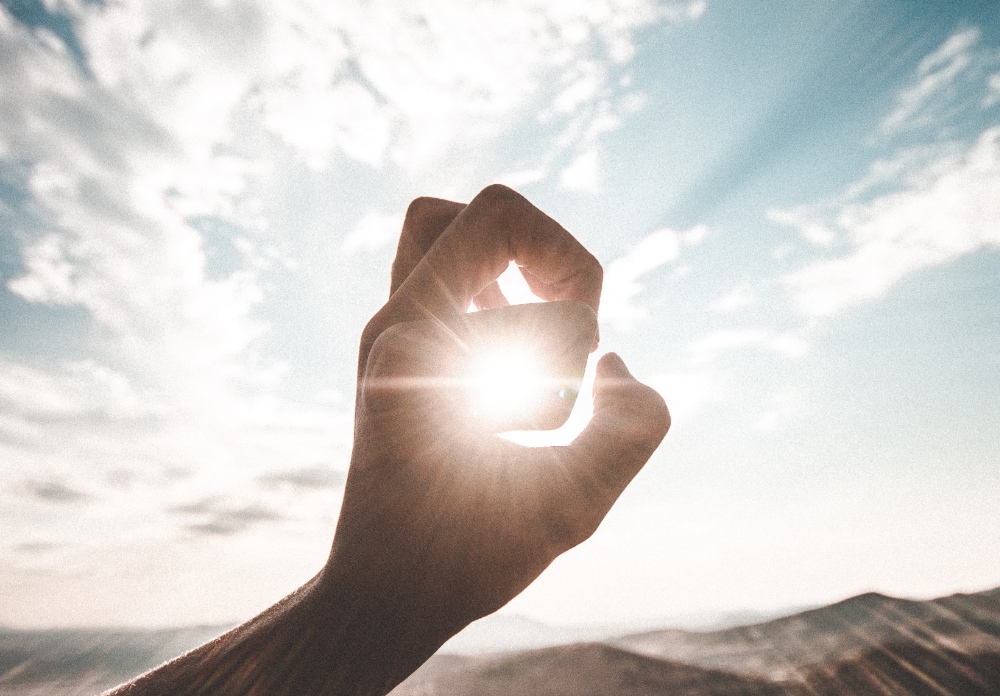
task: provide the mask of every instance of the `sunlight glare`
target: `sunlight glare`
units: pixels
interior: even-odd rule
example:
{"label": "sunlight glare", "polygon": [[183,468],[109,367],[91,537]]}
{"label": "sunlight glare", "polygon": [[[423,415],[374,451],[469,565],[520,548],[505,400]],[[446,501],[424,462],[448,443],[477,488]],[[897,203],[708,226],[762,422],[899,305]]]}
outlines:
{"label": "sunlight glare", "polygon": [[507,418],[531,409],[541,399],[545,380],[544,369],[539,358],[525,349],[496,349],[477,357],[472,377],[475,408],[477,412],[492,418]]}

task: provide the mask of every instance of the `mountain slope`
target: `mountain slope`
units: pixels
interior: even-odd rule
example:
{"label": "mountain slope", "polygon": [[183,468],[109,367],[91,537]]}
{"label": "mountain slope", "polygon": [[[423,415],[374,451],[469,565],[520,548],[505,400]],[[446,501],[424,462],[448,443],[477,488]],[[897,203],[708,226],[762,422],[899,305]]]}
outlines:
{"label": "mountain slope", "polygon": [[[617,696],[758,694],[762,696],[866,696],[871,695],[1000,696],[1000,593],[999,589],[973,594],[961,594],[928,601],[903,600],[870,593],[818,609],[752,625],[706,632],[667,630],[631,635],[601,643],[589,642],[485,656],[436,655],[393,692],[393,696]],[[223,626],[157,631],[114,630],[20,631],[0,629],[0,693],[4,696],[92,696],[225,631]]]}
{"label": "mountain slope", "polygon": [[870,650],[890,643],[922,645],[971,653],[1000,652],[1000,593],[992,591],[970,595],[959,595],[928,601],[903,600],[874,593],[864,594],[821,608],[758,624],[710,632],[667,630],[627,636],[609,641],[616,646],[650,656],[777,680],[796,679],[808,672],[811,665],[837,663],[861,655]]}
{"label": "mountain slope", "polygon": [[21,631],[0,628],[0,694],[47,694],[65,696],[96,693],[121,683],[219,635],[229,629],[227,625],[161,630],[71,630]]}
{"label": "mountain slope", "polygon": [[493,658],[466,658],[463,668],[442,670],[432,664],[418,672],[392,692],[392,696],[423,696],[429,694],[446,694],[450,696],[651,696],[658,693],[676,696],[695,696],[700,694],[779,696],[787,692],[782,686],[764,680],[647,657],[600,643],[582,643],[519,653]]}

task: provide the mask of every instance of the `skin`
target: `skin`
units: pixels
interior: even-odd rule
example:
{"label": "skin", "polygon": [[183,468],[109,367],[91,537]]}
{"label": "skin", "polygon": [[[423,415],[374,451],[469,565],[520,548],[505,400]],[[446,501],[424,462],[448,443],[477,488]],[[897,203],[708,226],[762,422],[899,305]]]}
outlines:
{"label": "skin", "polygon": [[416,320],[463,313],[473,300],[482,309],[507,304],[495,281],[514,259],[534,293],[545,300],[576,300],[598,310],[602,277],[601,265],[568,232],[510,188],[490,185],[467,205],[432,198],[415,199],[408,210],[392,270],[390,298],[363,331],[359,352],[354,449],[332,550],[324,569],[300,589],[243,626],[111,692],[116,696],[199,694],[226,695],[384,695],[408,676],[447,640],[471,622],[497,610],[526,588],[558,555],[589,537],[665,436],[671,419],[659,394],[634,379],[618,356],[609,352],[598,362],[593,420],[574,442],[564,447],[528,448],[474,431],[432,391],[385,386],[406,384],[408,378],[432,378],[441,337]]}

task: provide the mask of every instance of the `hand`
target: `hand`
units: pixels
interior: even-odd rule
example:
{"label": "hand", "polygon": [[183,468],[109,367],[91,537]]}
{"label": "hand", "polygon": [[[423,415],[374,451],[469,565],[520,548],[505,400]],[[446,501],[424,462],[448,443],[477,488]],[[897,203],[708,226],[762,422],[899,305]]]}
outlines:
{"label": "hand", "polygon": [[507,304],[494,280],[515,259],[534,293],[545,300],[577,300],[597,310],[601,285],[601,266],[570,234],[512,190],[491,185],[467,205],[421,198],[410,205],[393,267],[390,299],[363,331],[359,358],[354,451],[331,555],[323,570],[296,592],[233,631],[113,691],[116,696],[239,695],[268,696],[385,695],[466,624],[503,606],[542,572],[555,557],[591,535],[619,495],[655,450],[669,427],[669,414],[659,394],[634,380],[619,357],[608,353],[596,366],[594,417],[579,437],[567,447],[527,448],[469,429],[423,389],[405,387],[435,377],[436,353],[446,348],[442,335],[413,320],[459,316],[473,300],[481,309]]}
{"label": "hand", "polygon": [[482,308],[506,304],[494,280],[514,259],[536,295],[546,300],[578,300],[598,310],[602,273],[598,262],[566,231],[509,188],[488,187],[467,206],[442,200],[418,199],[409,209],[393,267],[391,297],[364,330],[359,358],[355,443],[341,515],[327,572],[328,581],[338,586],[359,585],[353,601],[378,607],[369,618],[382,637],[379,653],[411,656],[395,674],[400,680],[463,626],[500,608],[519,593],[561,553],[591,536],[618,496],[658,446],[669,426],[669,414],[658,393],[634,380],[618,355],[604,355],[597,368],[594,418],[584,432],[568,447],[529,448],[469,431],[467,422],[449,415],[432,390],[381,386],[433,381],[436,362],[428,354],[446,350],[447,332],[434,330],[434,322],[405,323],[463,313],[473,300]]}

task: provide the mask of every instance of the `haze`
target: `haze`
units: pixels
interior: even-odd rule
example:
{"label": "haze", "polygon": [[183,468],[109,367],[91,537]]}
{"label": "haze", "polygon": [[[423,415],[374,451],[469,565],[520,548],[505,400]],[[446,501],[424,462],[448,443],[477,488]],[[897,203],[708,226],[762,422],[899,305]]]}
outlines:
{"label": "haze", "polygon": [[577,236],[607,269],[601,316],[602,350],[620,351],[636,375],[661,390],[675,417],[670,435],[593,538],[558,561],[504,611],[555,624],[652,622],[703,612],[762,611],[830,602],[865,590],[924,598],[1000,585],[1000,439],[1000,19],[992,3],[587,0],[434,2],[263,0],[1,0],[0,33],[0,625],[188,625],[242,620],[261,610],[318,571],[330,545],[349,457],[356,348],[361,328],[386,297],[392,253],[407,203],[419,194],[466,200],[492,181],[512,185]]}

